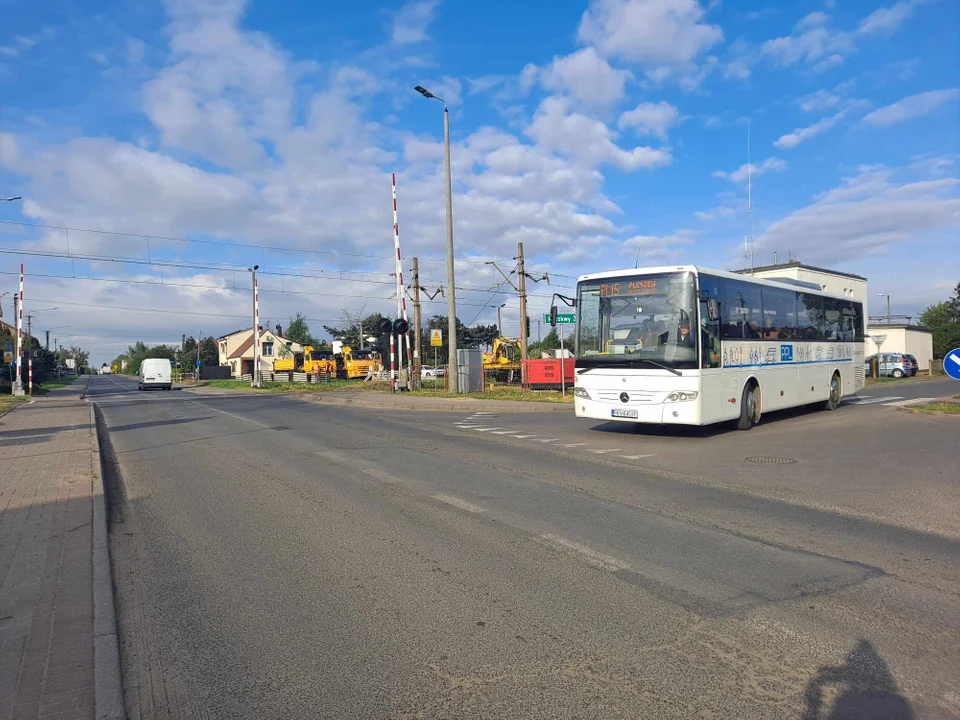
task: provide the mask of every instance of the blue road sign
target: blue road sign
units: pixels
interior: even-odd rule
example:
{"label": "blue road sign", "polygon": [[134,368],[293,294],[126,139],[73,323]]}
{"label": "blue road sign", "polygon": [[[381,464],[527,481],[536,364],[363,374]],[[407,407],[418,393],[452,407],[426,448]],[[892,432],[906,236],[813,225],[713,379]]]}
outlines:
{"label": "blue road sign", "polygon": [[952,379],[960,380],[960,348],[957,348],[948,353],[944,358],[944,370]]}
{"label": "blue road sign", "polygon": [[195,363],[196,367],[200,367],[201,365],[201,360],[198,358]]}

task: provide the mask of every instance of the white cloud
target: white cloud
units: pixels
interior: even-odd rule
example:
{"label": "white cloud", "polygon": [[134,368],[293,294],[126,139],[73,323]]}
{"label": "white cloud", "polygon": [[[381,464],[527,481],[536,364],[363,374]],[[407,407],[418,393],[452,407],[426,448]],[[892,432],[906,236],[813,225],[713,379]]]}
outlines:
{"label": "white cloud", "polygon": [[821,70],[843,63],[843,56],[855,50],[854,36],[850,33],[836,30],[829,27],[829,16],[819,11],[807,16],[796,25],[791,35],[772,39],[763,43],[761,53],[774,59],[782,66],[790,66],[802,61],[816,70]]}
{"label": "white cloud", "polygon": [[857,32],[861,35],[887,35],[895,33],[905,21],[912,15],[914,8],[921,4],[924,0],[902,0],[889,7],[882,7],[874,11],[860,22]]}
{"label": "white cloud", "polygon": [[758,241],[758,248],[778,250],[802,248],[804,262],[829,265],[875,253],[902,248],[905,242],[915,246],[924,241],[934,240],[942,232],[954,233],[960,226],[960,180],[951,178],[902,183],[894,182],[894,172],[882,167],[862,168],[858,175],[845,179],[841,185],[816,197],[813,203],[772,224]]}
{"label": "white cloud", "polygon": [[723,34],[720,27],[703,22],[705,11],[697,0],[593,0],[584,13],[578,31],[578,37],[582,43],[594,45],[605,55],[649,66],[688,64],[722,40]]}
{"label": "white cloud", "polygon": [[907,97],[895,103],[878,109],[865,116],[862,122],[868,125],[881,126],[888,126],[902,123],[931,113],[943,106],[949,104],[954,104],[954,115],[957,115],[956,101],[960,98],[960,89],[953,88],[926,92]]}
{"label": "white cloud", "polygon": [[668,235],[637,235],[629,238],[622,243],[624,251],[638,258],[640,265],[650,265],[656,262],[667,261],[678,257],[683,253],[683,248],[692,244],[697,236],[697,232],[693,230],[683,229]]}
{"label": "white cloud", "polygon": [[795,101],[804,112],[821,112],[837,106],[843,101],[839,95],[825,89],[824,88],[804,96]]}
{"label": "white cloud", "polygon": [[834,127],[839,122],[848,114],[849,109],[844,109],[831,116],[824,118],[810,126],[795,129],[790,133],[783,135],[773,143],[776,148],[783,149],[791,149],[796,147],[803,142],[819,135]]}
{"label": "white cloud", "polygon": [[672,159],[668,150],[648,147],[635,147],[627,151],[615,144],[613,134],[605,124],[570,110],[569,103],[565,98],[549,97],[542,102],[526,132],[541,146],[547,149],[559,151],[592,167],[608,164],[630,171],[669,164]]}
{"label": "white cloud", "polygon": [[752,70],[750,61],[746,58],[742,57],[729,62],[724,67],[724,76],[726,79],[741,80],[747,80],[751,75]]}
{"label": "white cloud", "polygon": [[734,171],[729,172],[718,170],[713,172],[712,176],[725,179],[738,184],[744,183],[748,179],[748,175],[755,177],[771,172],[780,172],[787,169],[787,163],[780,159],[775,157],[770,157],[763,161],[760,165],[752,164],[744,164]]}
{"label": "white cloud", "polygon": [[392,42],[397,45],[406,45],[420,43],[427,39],[427,29],[434,19],[439,0],[415,0],[406,4],[393,14],[390,32]]}
{"label": "white cloud", "polygon": [[712,221],[721,218],[728,217],[736,213],[736,209],[726,205],[721,205],[707,211],[696,211],[693,215],[697,218],[704,221]]}
{"label": "white cloud", "polygon": [[[556,57],[548,67],[539,70],[539,80],[546,89],[557,92],[566,92],[576,100],[592,106],[605,107],[621,99],[624,95],[625,84],[634,76],[628,71],[614,68],[590,46],[565,57]],[[527,80],[522,82],[529,83],[531,70],[525,69]]]}
{"label": "white cloud", "polygon": [[632,128],[639,134],[654,135],[662,140],[666,140],[668,129],[680,122],[681,118],[679,110],[668,102],[662,101],[658,103],[642,103],[634,109],[621,114],[618,125],[621,129]]}

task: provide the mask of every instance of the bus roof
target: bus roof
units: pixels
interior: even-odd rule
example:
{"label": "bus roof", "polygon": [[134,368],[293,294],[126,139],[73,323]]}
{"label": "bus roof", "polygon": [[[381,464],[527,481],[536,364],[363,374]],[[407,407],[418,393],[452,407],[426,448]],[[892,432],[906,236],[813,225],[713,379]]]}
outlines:
{"label": "bus roof", "polygon": [[692,272],[696,274],[704,273],[738,281],[744,281],[777,288],[791,288],[797,290],[808,290],[817,294],[847,300],[854,300],[852,298],[821,290],[816,284],[795,280],[791,278],[762,278],[724,270],[720,270],[692,265],[677,265],[675,266],[662,266],[638,268],[630,268],[583,275],[578,278],[578,283],[589,280],[600,280],[619,277],[666,273],[671,272]]}

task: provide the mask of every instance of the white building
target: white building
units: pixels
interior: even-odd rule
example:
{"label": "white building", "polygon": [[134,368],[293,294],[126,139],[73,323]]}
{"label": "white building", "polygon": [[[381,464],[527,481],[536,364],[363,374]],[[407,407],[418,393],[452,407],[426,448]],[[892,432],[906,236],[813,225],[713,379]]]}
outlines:
{"label": "white building", "polygon": [[878,352],[891,353],[911,354],[916,357],[920,371],[925,372],[929,370],[933,355],[933,335],[932,331],[922,326],[899,323],[888,324],[884,323],[867,326],[867,337],[865,346],[867,357]]}
{"label": "white building", "polygon": [[[253,353],[253,334],[252,327],[218,337],[219,365],[231,367],[231,377],[252,374],[254,358]],[[275,360],[303,350],[302,345],[284,338],[270,330],[261,328],[259,337],[261,345],[260,360],[260,369],[262,374],[272,373]]]}

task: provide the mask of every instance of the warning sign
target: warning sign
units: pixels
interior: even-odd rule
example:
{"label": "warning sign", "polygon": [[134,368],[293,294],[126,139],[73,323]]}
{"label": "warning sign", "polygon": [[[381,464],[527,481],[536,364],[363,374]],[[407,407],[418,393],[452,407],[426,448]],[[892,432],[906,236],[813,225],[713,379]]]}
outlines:
{"label": "warning sign", "polygon": [[443,342],[442,335],[442,331],[438,329],[432,329],[430,332],[430,342],[431,346],[438,347],[442,346]]}

